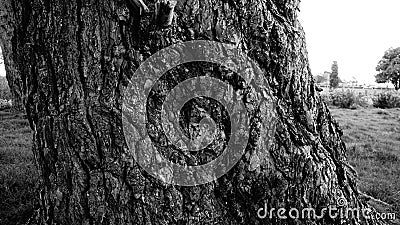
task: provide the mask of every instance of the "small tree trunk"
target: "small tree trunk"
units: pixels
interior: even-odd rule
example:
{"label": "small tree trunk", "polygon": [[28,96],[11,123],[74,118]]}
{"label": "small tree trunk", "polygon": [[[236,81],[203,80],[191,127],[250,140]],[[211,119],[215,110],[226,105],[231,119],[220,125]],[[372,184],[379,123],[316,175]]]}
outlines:
{"label": "small tree trunk", "polygon": [[[311,208],[320,209],[337,202],[338,196],[345,199],[351,207],[366,208],[358,198],[355,175],[346,163],[345,146],[341,139],[342,132],[317,93],[309,69],[303,29],[296,18],[300,1],[259,0],[255,1],[185,0],[178,2],[174,9],[175,17],[160,24],[154,24],[154,5],[149,1],[142,1],[149,7],[150,13],[143,12],[134,1],[116,0],[78,1],[62,1],[22,0],[15,4],[17,12],[23,12],[16,30],[18,36],[11,46],[13,51],[19,50],[18,64],[20,71],[29,78],[26,82],[29,92],[27,108],[34,133],[34,151],[41,174],[41,186],[40,199],[41,207],[40,222],[44,224],[341,224],[360,224],[356,219],[333,219],[326,217],[320,220],[280,220],[276,218],[263,220],[257,216],[257,211],[266,204],[268,208]],[[256,141],[243,158],[227,175],[212,183],[193,187],[184,187],[167,185],[153,178],[143,171],[133,159],[133,153],[127,147],[122,129],[122,92],[129,79],[142,61],[157,51],[174,43],[195,39],[212,40],[236,44],[247,51],[263,70],[268,84],[262,87],[274,95],[276,102],[277,127],[271,148],[265,148]],[[257,148],[265,156],[258,170],[249,170],[250,161],[245,157]],[[379,224],[371,219],[362,223]],[[140,83],[145,83],[145,77],[136,79]],[[207,68],[199,68],[200,72],[205,72]],[[162,28],[172,22],[170,27]],[[143,138],[138,134],[139,141]]]}

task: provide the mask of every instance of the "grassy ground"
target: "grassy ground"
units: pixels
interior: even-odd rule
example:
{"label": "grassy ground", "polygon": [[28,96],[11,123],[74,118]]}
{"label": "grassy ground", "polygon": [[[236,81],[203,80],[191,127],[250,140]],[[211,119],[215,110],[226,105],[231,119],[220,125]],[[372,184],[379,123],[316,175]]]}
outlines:
{"label": "grassy ground", "polygon": [[347,145],[349,162],[358,172],[359,182],[358,180],[359,189],[368,195],[385,202],[393,206],[392,210],[400,217],[400,120],[400,109],[361,109],[357,110],[341,109],[331,109],[332,114],[339,123],[344,132],[343,139]]}
{"label": "grassy ground", "polygon": [[0,224],[22,224],[26,222],[32,214],[34,206],[36,203],[36,197],[37,175],[32,153],[31,146],[32,135],[27,121],[22,114],[17,114],[5,111],[0,111]]}

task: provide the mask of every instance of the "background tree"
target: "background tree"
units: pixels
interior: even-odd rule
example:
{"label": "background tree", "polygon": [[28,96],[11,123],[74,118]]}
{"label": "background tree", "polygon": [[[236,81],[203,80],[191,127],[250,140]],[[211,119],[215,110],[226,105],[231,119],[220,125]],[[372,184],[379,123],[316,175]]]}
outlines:
{"label": "background tree", "polygon": [[325,71],[324,73],[316,75],[315,77],[314,75],[314,79],[317,84],[327,83],[329,81],[330,73],[330,72]]}
{"label": "background tree", "polygon": [[330,75],[330,88],[337,88],[339,84],[340,80],[339,81],[338,70],[338,65],[337,61],[334,61],[332,65],[331,71],[332,69],[332,71]]}
{"label": "background tree", "polygon": [[316,83],[318,84],[326,82],[327,80],[324,76],[320,75],[316,75],[314,78]]}
{"label": "background tree", "polygon": [[11,100],[12,98],[7,81],[5,77],[0,76],[0,100]]}
{"label": "background tree", "polygon": [[376,82],[379,83],[385,83],[390,82],[394,85],[396,90],[400,90],[400,47],[395,49],[391,48],[386,51],[383,57],[378,64],[376,68],[376,69],[379,73],[375,76],[376,78]]}
{"label": "background tree", "polygon": [[[67,1],[13,0],[13,10],[19,15],[11,45],[19,71],[28,79],[21,79],[29,91],[26,108],[34,134],[34,152],[40,172],[40,211],[39,222],[46,224],[259,224],[263,223],[282,224],[358,224],[356,219],[333,219],[326,217],[318,221],[265,219],[258,218],[257,211],[260,207],[277,208],[312,208],[320,209],[336,203],[338,198],[345,199],[349,206],[364,208],[368,206],[359,199],[354,172],[346,163],[345,146],[341,139],[342,132],[317,93],[309,69],[304,33],[297,19],[299,1],[258,0],[232,1],[208,0],[203,1],[191,0],[179,1],[175,8],[175,14],[161,15],[172,11],[169,3],[157,8],[149,1],[104,0],[94,1]],[[192,187],[170,186],[151,177],[139,167],[133,158],[134,151],[127,149],[121,123],[123,90],[140,63],[155,52],[174,43],[196,39],[211,40],[234,44],[243,50],[259,64],[268,84],[260,84],[260,91],[272,94],[276,100],[276,108],[273,113],[277,116],[276,133],[267,147],[257,138],[263,130],[256,130],[251,135],[248,147],[242,159],[227,175],[209,184]],[[262,157],[257,159],[260,165],[256,170],[249,169],[254,151],[259,151]],[[134,77],[139,91],[143,91],[146,82],[145,78]],[[139,130],[137,148],[146,148]],[[194,66],[193,69],[206,73],[210,67]],[[368,224],[378,224],[372,217]],[[154,14],[162,16],[154,21]],[[175,15],[172,21],[170,15]]]}
{"label": "background tree", "polygon": [[[6,77],[0,76],[0,100],[9,100],[11,99],[11,95],[8,84]],[[4,64],[4,60],[2,55],[1,48],[0,49],[0,65]]]}

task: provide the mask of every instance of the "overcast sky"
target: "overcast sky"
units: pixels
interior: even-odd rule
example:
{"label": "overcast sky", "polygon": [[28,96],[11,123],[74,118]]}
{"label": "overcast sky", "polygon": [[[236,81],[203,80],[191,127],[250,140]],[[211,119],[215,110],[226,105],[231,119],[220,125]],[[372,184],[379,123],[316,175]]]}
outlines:
{"label": "overcast sky", "polygon": [[[0,61],[0,76],[5,76],[5,72],[4,63],[1,63]],[[2,52],[0,47],[0,49],[0,55]]]}
{"label": "overcast sky", "polygon": [[[334,60],[338,61],[339,69],[339,76],[343,79],[348,80],[355,76],[359,81],[369,83],[374,81],[375,67],[387,49],[391,47],[400,47],[400,0],[302,0],[300,11],[300,20],[305,30],[310,63],[312,73],[316,74],[331,70],[331,65]],[[5,75],[4,69],[4,65],[0,65],[0,75]]]}
{"label": "overcast sky", "polygon": [[305,30],[310,63],[312,73],[316,74],[331,70],[331,65],[334,60],[338,61],[339,69],[339,76],[343,79],[348,80],[355,76],[360,82],[374,82],[375,68],[377,64],[387,49],[391,47],[400,47],[400,0],[302,0],[300,11],[300,20]]}
{"label": "overcast sky", "polygon": [[0,64],[0,76],[5,76],[5,73],[4,64]]}

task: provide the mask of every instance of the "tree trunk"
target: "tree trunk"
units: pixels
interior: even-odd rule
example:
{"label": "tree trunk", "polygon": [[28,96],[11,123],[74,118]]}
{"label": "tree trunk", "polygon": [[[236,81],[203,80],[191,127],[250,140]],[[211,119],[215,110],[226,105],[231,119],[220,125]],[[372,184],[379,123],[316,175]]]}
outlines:
{"label": "tree trunk", "polygon": [[[22,13],[16,30],[18,34],[9,46],[12,51],[18,50],[17,64],[21,72],[28,78],[25,82],[29,91],[26,107],[34,134],[34,154],[41,172],[40,211],[40,223],[47,224],[326,224],[359,224],[356,219],[332,219],[327,216],[321,219],[300,220],[271,218],[260,219],[257,214],[260,208],[310,208],[321,209],[335,203],[338,197],[345,198],[351,207],[367,207],[358,198],[355,175],[346,163],[345,146],[341,140],[342,133],[316,91],[309,68],[303,29],[296,18],[300,1],[259,0],[255,1],[183,0],[176,5],[174,19],[170,20],[169,14],[154,20],[155,5],[144,0],[150,11],[145,11],[139,0],[58,1],[27,0],[16,3],[15,10]],[[234,44],[248,52],[262,70],[267,83],[263,88],[276,99],[276,131],[270,148],[264,148],[257,140],[257,133],[249,135],[251,144],[235,167],[218,180],[207,184],[189,187],[166,184],[152,177],[141,168],[134,159],[134,152],[127,147],[122,127],[122,108],[123,90],[139,65],[147,58],[159,50],[172,44],[196,39],[211,40]],[[256,148],[264,157],[259,162],[259,168],[253,170],[251,156]],[[193,66],[197,72],[208,72],[209,66]],[[135,79],[140,84],[147,84],[144,77]],[[361,223],[378,224],[373,218]],[[138,132],[137,142],[144,140]],[[142,144],[138,144],[137,148],[147,148]]]}
{"label": "tree trunk", "polygon": [[24,102],[26,98],[24,83],[15,58],[18,53],[17,49],[14,49],[13,42],[16,39],[12,39],[17,32],[15,29],[19,26],[17,24],[19,19],[13,8],[13,3],[10,1],[1,1],[0,10],[0,45],[3,54],[6,73],[6,77],[9,85],[12,96],[13,104],[13,109],[20,111],[24,110]]}

